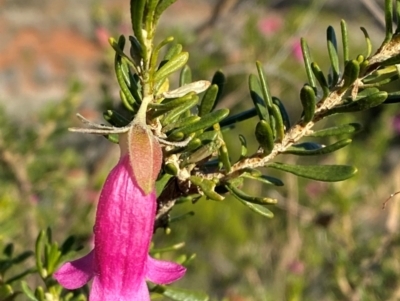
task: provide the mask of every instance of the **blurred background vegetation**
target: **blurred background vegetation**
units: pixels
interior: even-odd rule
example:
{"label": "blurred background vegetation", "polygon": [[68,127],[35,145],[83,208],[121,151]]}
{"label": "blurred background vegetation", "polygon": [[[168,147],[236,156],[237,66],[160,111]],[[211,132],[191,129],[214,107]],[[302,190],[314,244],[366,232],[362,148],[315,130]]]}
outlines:
{"label": "blurred background vegetation", "polygon": [[[385,105],[363,113],[342,115],[321,122],[320,127],[341,123],[360,121],[365,127],[351,145],[331,155],[318,157],[318,162],[350,164],[358,167],[359,173],[348,181],[333,184],[310,181],[284,173],[285,186],[266,191],[255,185],[244,185],[245,190],[275,197],[280,201],[274,209],[275,217],[269,220],[257,215],[232,198],[220,203],[210,201],[176,206],[171,214],[172,218],[193,211],[194,215],[173,224],[169,236],[158,229],[154,240],[156,248],[185,241],[184,252],[197,254],[185,277],[174,286],[206,291],[213,300],[239,301],[266,300],[400,300],[399,203],[394,197],[382,211],[382,203],[400,187],[399,149],[400,145],[400,111],[397,105]],[[94,212],[100,188],[108,172],[118,159],[118,149],[104,138],[68,133],[67,127],[80,125],[75,118],[76,111],[92,120],[100,121],[102,111],[118,104],[118,89],[113,70],[113,52],[107,41],[109,36],[130,35],[129,4],[126,0],[60,1],[41,0],[33,1],[0,0],[0,248],[13,241],[17,251],[32,250],[38,230],[51,226],[56,240],[62,241],[72,233],[86,246],[91,240]],[[365,40],[359,26],[367,27],[375,50],[384,38],[382,1],[365,0],[351,1],[218,0],[210,1],[178,0],[163,16],[158,32],[160,40],[172,34],[189,51],[194,80],[208,79],[220,68],[227,76],[223,99],[218,106],[230,108],[234,114],[252,106],[247,86],[248,73],[256,73],[254,61],[259,60],[264,63],[273,95],[279,96],[289,110],[293,122],[300,118],[301,108],[298,93],[306,79],[299,49],[300,36],[307,39],[313,57],[325,72],[329,65],[326,48],[326,27],[332,24],[338,31],[341,18],[348,22],[352,54],[363,53]],[[239,157],[237,134],[252,136],[255,122],[250,120],[241,124],[226,139],[234,156]],[[295,163],[297,158],[286,154],[287,162]],[[253,140],[249,146],[253,151],[258,146]]]}

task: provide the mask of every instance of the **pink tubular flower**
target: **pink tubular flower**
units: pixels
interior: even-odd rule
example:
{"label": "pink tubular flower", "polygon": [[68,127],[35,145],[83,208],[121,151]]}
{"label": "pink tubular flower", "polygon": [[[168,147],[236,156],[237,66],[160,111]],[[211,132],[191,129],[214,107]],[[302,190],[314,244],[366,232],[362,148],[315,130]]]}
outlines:
{"label": "pink tubular flower", "polygon": [[64,264],[54,275],[60,284],[68,289],[75,289],[81,287],[93,278],[89,301],[150,301],[146,280],[159,284],[168,284],[181,278],[185,273],[186,269],[182,266],[175,263],[153,259],[148,254],[149,246],[151,241],[156,210],[156,198],[154,188],[146,195],[133,174],[128,155],[122,155],[121,159],[108,176],[101,193],[98,205],[94,230],[95,240],[95,247],[89,254],[77,260]]}

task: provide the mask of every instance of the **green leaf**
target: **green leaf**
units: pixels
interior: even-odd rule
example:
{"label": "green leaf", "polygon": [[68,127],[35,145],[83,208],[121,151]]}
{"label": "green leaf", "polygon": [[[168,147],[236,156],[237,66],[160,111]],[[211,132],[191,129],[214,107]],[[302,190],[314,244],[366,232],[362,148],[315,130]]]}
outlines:
{"label": "green leaf", "polygon": [[240,159],[245,158],[247,154],[247,142],[244,136],[243,135],[239,135],[239,139],[241,144],[241,152]]}
{"label": "green leaf", "polygon": [[160,67],[170,60],[175,56],[176,56],[182,52],[183,47],[181,44],[177,43],[177,44],[172,45],[168,50],[164,57],[163,61],[161,62]]}
{"label": "green leaf", "polygon": [[379,83],[388,79],[393,78],[397,79],[399,77],[398,74],[398,70],[397,66],[388,66],[384,68],[382,68],[373,72],[363,79],[363,83],[367,84],[378,83]]}
{"label": "green leaf", "polygon": [[358,61],[356,60],[351,60],[346,63],[346,64],[343,76],[343,81],[344,79],[343,86],[339,90],[344,91],[352,85],[358,78],[360,70],[360,65]]}
{"label": "green leaf", "polygon": [[342,19],[340,24],[341,26],[342,43],[343,47],[343,57],[345,64],[349,59],[349,46],[348,31],[346,22]]}
{"label": "green leaf", "polygon": [[302,88],[300,92],[300,98],[303,108],[303,114],[304,112],[303,121],[306,123],[312,121],[315,113],[316,107],[316,96],[313,88],[307,84],[305,84]]}
{"label": "green leaf", "polygon": [[158,70],[157,71],[154,76],[154,81],[156,85],[160,85],[161,82],[168,76],[179,69],[186,65],[187,62],[189,57],[189,53],[187,52],[182,52],[177,55],[173,57],[167,62]]}
{"label": "green leaf", "polygon": [[392,0],[385,0],[385,9],[384,7],[385,15],[385,22],[386,28],[385,33],[386,31],[385,39],[383,43],[384,44],[388,43],[391,39],[393,35],[393,22],[392,18],[393,16],[393,11]]}
{"label": "green leaf", "polygon": [[267,205],[276,204],[277,200],[276,199],[272,199],[270,198],[253,196],[249,195],[243,191],[233,185],[229,183],[226,186],[227,190],[234,196],[237,198],[249,203],[261,205]]}
{"label": "green leaf", "polygon": [[[129,68],[124,66],[123,59],[119,52],[115,52],[114,65],[117,80],[122,92],[126,99],[130,107],[132,107],[132,112],[135,107],[138,108],[137,104],[140,99],[140,97],[137,90],[137,86],[135,84],[135,89],[130,90],[127,83],[131,84],[129,77],[124,69]],[[123,51],[125,43],[125,37],[121,35],[117,43],[119,49]]]}
{"label": "green leaf", "polygon": [[318,63],[313,62],[311,65],[311,68],[321,87],[323,91],[323,97],[325,98],[328,96],[329,92],[329,87],[327,82],[325,76],[320,68],[317,64]]}
{"label": "green leaf", "polygon": [[130,51],[130,55],[133,61],[136,66],[136,68],[140,66],[140,64],[142,57],[142,50],[141,46],[139,42],[135,37],[131,36],[129,36],[129,39],[131,43]]}
{"label": "green leaf", "polygon": [[46,301],[45,292],[44,294],[44,289],[40,286],[38,287],[37,287],[35,291],[35,295],[39,300],[40,301]]}
{"label": "green leaf", "polygon": [[224,74],[221,70],[217,70],[213,76],[211,83],[212,85],[216,84],[218,87],[218,93],[216,97],[216,99],[214,103],[214,107],[211,109],[214,110],[221,97],[224,87],[226,83],[226,78]]}
{"label": "green leaf", "polygon": [[203,116],[210,112],[211,112],[215,105],[218,94],[218,89],[219,91],[218,85],[214,84],[208,88],[203,97],[201,103],[199,107],[199,116]]}
{"label": "green leaf", "polygon": [[188,101],[193,99],[196,95],[197,96],[195,92],[190,92],[180,97],[166,99],[160,103],[149,103],[149,108],[154,109],[157,111],[151,115],[153,118],[157,117],[165,113],[166,112],[176,108],[187,103]]}
{"label": "green leaf", "polygon": [[398,34],[400,31],[400,0],[396,0],[395,5],[396,12],[394,13],[396,13],[396,17],[395,19],[397,24],[397,28],[396,29],[395,34]]}
{"label": "green leaf", "polygon": [[274,146],[274,138],[273,133],[271,127],[268,122],[265,121],[265,120],[261,120],[257,123],[255,131],[255,136],[258,142],[265,152],[265,154],[270,154]]}
{"label": "green leaf", "polygon": [[381,91],[376,93],[360,99],[358,101],[354,101],[343,105],[337,106],[324,113],[324,116],[328,116],[333,114],[350,112],[354,112],[366,110],[372,108],[381,104],[385,101],[389,94],[385,91]]}
{"label": "green leaf", "polygon": [[362,125],[357,123],[348,123],[350,124],[339,125],[341,126],[332,127],[316,131],[306,136],[313,137],[322,137],[337,136],[347,134],[353,134],[358,132],[362,130]]}
{"label": "green leaf", "polygon": [[257,112],[256,108],[253,108],[246,111],[230,116],[224,119],[220,122],[220,127],[224,127],[233,125],[234,124],[251,118],[257,116]]}
{"label": "green leaf", "polygon": [[183,118],[179,119],[175,122],[165,125],[162,130],[165,133],[177,128],[185,127],[186,126],[200,120],[200,116],[196,116],[192,115],[194,116],[190,116]]}
{"label": "green leaf", "polygon": [[132,28],[135,36],[138,40],[142,48],[142,56],[145,57],[147,54],[147,49],[143,49],[144,48],[146,47],[144,39],[142,30],[143,28],[143,20],[146,2],[146,0],[131,0],[130,2],[131,20]]}
{"label": "green leaf", "polygon": [[182,69],[180,74],[179,83],[180,86],[183,86],[192,82],[192,73],[190,67],[187,65],[185,65]]}
{"label": "green leaf", "polygon": [[352,140],[350,139],[344,139],[339,141],[328,146],[322,146],[322,144],[319,148],[315,149],[311,149],[304,148],[298,145],[294,145],[282,153],[284,154],[290,154],[302,156],[306,156],[321,155],[331,153],[346,146],[352,142]]}
{"label": "green leaf", "polygon": [[229,114],[229,109],[219,109],[221,110],[214,111],[203,116],[200,120],[182,128],[174,130],[168,137],[169,139],[178,140],[179,140],[188,135],[197,131],[204,129],[206,129],[222,120],[223,119]]}
{"label": "green leaf", "polygon": [[265,76],[261,62],[257,61],[256,63],[256,67],[258,72],[259,78],[260,81],[262,94],[268,108],[271,108],[272,104],[272,100],[271,95]]}
{"label": "green leaf", "polygon": [[280,113],[285,129],[285,131],[289,130],[291,127],[291,125],[289,115],[283,103],[280,99],[276,97],[272,97],[272,99],[273,103],[279,107]]}
{"label": "green leaf", "polygon": [[314,90],[316,90],[316,85],[315,80],[311,66],[311,57],[307,43],[304,38],[301,38],[301,48],[303,56],[307,77],[309,81],[310,86],[313,87]]}
{"label": "green leaf", "polygon": [[262,120],[269,121],[269,115],[268,111],[267,104],[263,98],[262,96],[262,92],[259,80],[255,75],[251,74],[250,73],[249,80],[249,87],[251,99],[252,99],[256,110],[258,115],[261,121]]}
{"label": "green leaf", "polygon": [[239,201],[251,210],[265,217],[269,218],[273,218],[274,216],[273,212],[268,209],[265,205],[254,204],[246,201],[237,195],[235,195],[232,191],[232,195]]}
{"label": "green leaf", "polygon": [[184,289],[171,287],[161,286],[160,285],[155,287],[152,291],[153,291],[171,299],[177,301],[207,301],[210,299],[209,298],[205,293],[201,292],[197,292]]}
{"label": "green leaf", "polygon": [[276,169],[288,172],[296,175],[302,177],[320,181],[334,182],[338,181],[342,181],[347,179],[351,177],[357,172],[356,168],[352,166],[342,165],[291,165],[277,162],[273,162],[266,165],[266,167],[270,167]]}
{"label": "green leaf", "polygon": [[371,40],[367,31],[364,27],[360,27],[360,28],[364,34],[364,35],[366,42],[367,48],[367,52],[365,56],[367,58],[369,58],[372,52],[372,45]]}
{"label": "green leaf", "polygon": [[271,109],[270,107],[271,114],[275,123],[275,135],[278,141],[282,141],[284,137],[285,131],[285,125],[283,119],[283,115],[282,117],[281,111],[278,105],[274,103],[273,103]]}
{"label": "green leaf", "polygon": [[[153,20],[154,24],[158,24],[157,23],[162,13],[171,5],[178,0],[160,0],[155,11]],[[134,1],[136,0],[132,0],[130,1]]]}
{"label": "green leaf", "polygon": [[152,53],[150,63],[150,67],[149,69],[153,71],[156,69],[156,66],[160,50],[165,46],[170,43],[174,40],[174,37],[171,36],[166,38],[157,45],[154,49]]}
{"label": "green leaf", "polygon": [[329,56],[331,62],[332,78],[332,86],[336,85],[338,81],[339,77],[340,70],[339,69],[339,62],[337,46],[336,34],[332,26],[329,26],[327,30],[327,44]]}
{"label": "green leaf", "polygon": [[253,175],[249,173],[244,173],[242,176],[242,177],[259,181],[265,184],[277,186],[283,186],[284,184],[280,179],[273,177],[265,175],[259,174],[261,175]]}
{"label": "green leaf", "polygon": [[37,238],[35,246],[35,253],[36,265],[39,275],[43,278],[47,277],[47,272],[44,267],[44,264],[42,258],[43,252],[42,250],[46,244],[46,234],[44,230],[41,230]]}
{"label": "green leaf", "polygon": [[159,177],[155,184],[156,190],[156,196],[159,197],[163,191],[165,187],[173,175],[165,173],[160,177]]}
{"label": "green leaf", "polygon": [[35,297],[34,293],[29,287],[26,281],[21,281],[21,286],[22,290],[26,296],[27,296],[29,300],[38,301],[40,301]]}
{"label": "green leaf", "polygon": [[231,169],[231,164],[229,156],[229,153],[227,148],[225,144],[223,144],[219,149],[219,159],[221,163],[222,161],[225,171],[225,173],[229,173]]}
{"label": "green leaf", "polygon": [[355,99],[355,101],[357,101],[363,98],[368,97],[381,91],[379,89],[375,87],[370,87],[372,88],[367,88],[358,93]]}
{"label": "green leaf", "polygon": [[[186,98],[184,102],[179,106],[171,110],[167,113],[165,115],[161,121],[162,125],[167,125],[177,121],[180,116],[184,113],[188,111],[198,103],[199,97],[194,93],[190,93],[190,98]],[[152,117],[155,118],[154,114]],[[164,111],[160,111],[160,113],[162,112]],[[190,125],[190,124],[186,126],[186,127]]]}

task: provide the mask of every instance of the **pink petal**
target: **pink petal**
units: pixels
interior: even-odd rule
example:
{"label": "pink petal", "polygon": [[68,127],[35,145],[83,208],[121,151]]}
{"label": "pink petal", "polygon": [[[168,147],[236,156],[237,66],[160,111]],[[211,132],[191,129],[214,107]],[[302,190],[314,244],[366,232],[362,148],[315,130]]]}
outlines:
{"label": "pink petal", "polygon": [[94,256],[94,250],[93,250],[85,256],[77,260],[70,262],[68,262],[61,266],[54,274],[54,278],[64,287],[68,289],[76,289],[81,287],[93,278],[94,274],[93,264]]}
{"label": "pink petal", "polygon": [[167,261],[158,260],[148,256],[147,265],[147,271],[146,276],[148,280],[157,284],[168,284],[173,282],[183,277],[186,271],[186,268],[179,264]]}
{"label": "pink petal", "polygon": [[156,208],[156,202],[154,190],[145,196],[132,174],[132,169],[130,165],[128,156],[124,156],[117,165],[110,173],[105,183],[101,193],[96,215],[95,234],[95,248],[96,274],[104,290],[122,296],[129,295],[138,290],[145,281],[145,273],[148,251],[153,232],[153,227]]}
{"label": "pink petal", "polygon": [[89,301],[150,301],[149,291],[144,280],[136,290],[130,290],[128,293],[127,291],[123,294],[117,294],[113,291],[108,290],[101,284],[100,280],[96,277],[93,282],[89,298]]}

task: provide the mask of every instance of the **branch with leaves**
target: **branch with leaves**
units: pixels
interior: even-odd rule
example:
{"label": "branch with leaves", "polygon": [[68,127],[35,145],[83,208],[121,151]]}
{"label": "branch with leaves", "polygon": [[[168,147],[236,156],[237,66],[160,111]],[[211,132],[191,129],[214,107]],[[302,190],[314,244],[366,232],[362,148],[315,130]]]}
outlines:
{"label": "branch with leaves", "polygon": [[[327,49],[331,66],[329,74],[324,74],[317,63],[313,61],[306,41],[302,39],[301,44],[308,81],[300,91],[300,101],[303,107],[302,117],[292,126],[284,103],[277,97],[271,95],[261,63],[257,62],[257,75],[249,75],[249,89],[254,108],[229,117],[229,109],[216,109],[226,78],[221,71],[216,72],[210,83],[206,81],[193,81],[188,61],[188,55],[180,44],[173,44],[173,37],[169,37],[154,46],[155,30],[161,13],[175,1],[132,1],[131,6],[132,20],[134,36],[128,37],[131,43],[128,56],[124,51],[125,39],[122,35],[118,41],[111,38],[110,43],[115,51],[115,70],[120,89],[121,100],[126,112],[108,110],[103,117],[113,126],[93,125],[88,129],[71,129],[75,131],[106,135],[112,142],[119,142],[116,134],[130,130],[138,113],[145,111],[147,126],[162,145],[164,161],[162,172],[158,176],[157,187],[159,198],[159,219],[177,203],[207,199],[222,201],[228,191],[255,212],[272,217],[272,212],[265,206],[276,203],[275,199],[249,195],[240,189],[243,179],[252,179],[270,185],[284,185],[281,180],[260,172],[256,168],[263,167],[276,169],[303,177],[323,181],[342,181],[356,174],[356,167],[343,165],[292,165],[272,161],[281,154],[289,154],[301,156],[314,156],[334,152],[352,143],[350,138],[341,139],[329,145],[323,145],[310,139],[331,136],[351,135],[361,130],[361,125],[356,123],[344,124],[331,128],[313,131],[314,124],[331,115],[363,111],[387,102],[398,102],[398,93],[389,93],[381,86],[398,78],[398,63],[400,52],[398,28],[393,33],[393,9],[398,13],[398,2],[386,1],[386,34],[384,42],[374,55],[367,31],[362,27],[367,46],[366,53],[350,57],[348,32],[345,20],[341,22],[342,48],[344,53],[342,68],[339,59],[337,38],[333,27],[327,28]],[[259,144],[259,150],[248,155],[245,136],[237,137],[241,144],[241,157],[233,163],[223,133],[233,129],[237,123],[254,117],[260,118],[253,133]],[[170,77],[180,70],[179,87],[170,90]],[[168,219],[163,218],[156,226],[168,227]],[[161,52],[165,49],[165,54],[161,58]],[[396,15],[395,22],[400,18]]]}
{"label": "branch with leaves", "polygon": [[[251,74],[248,79],[249,96],[255,108],[231,116],[228,108],[216,109],[227,79],[222,71],[217,71],[211,80],[193,81],[190,67],[187,65],[189,54],[183,50],[183,45],[173,43],[174,37],[168,37],[160,42],[155,41],[157,25],[161,15],[175,0],[132,0],[130,6],[133,36],[128,37],[130,44],[126,51],[127,39],[123,36],[108,40],[115,52],[114,66],[123,110],[108,109],[103,115],[109,125],[95,124],[78,114],[80,119],[87,127],[69,129],[75,132],[103,135],[112,142],[127,147],[137,186],[147,194],[151,192],[155,182],[158,206],[154,228],[169,228],[171,221],[168,214],[174,206],[186,202],[199,202],[205,200],[223,201],[229,193],[250,209],[266,217],[274,216],[269,207],[278,201],[270,197],[249,195],[240,188],[244,180],[248,179],[274,186],[281,186],[285,183],[280,179],[263,173],[258,168],[267,167],[314,180],[333,182],[346,180],[356,173],[356,167],[345,165],[294,165],[274,161],[282,155],[313,156],[332,153],[352,143],[350,138],[336,138],[344,135],[351,136],[363,127],[357,123],[343,124],[314,131],[314,124],[333,115],[363,111],[387,103],[399,102],[400,92],[388,92],[385,85],[400,78],[400,1],[385,0],[386,36],[381,46],[372,55],[372,46],[367,31],[362,27],[366,42],[365,54],[350,55],[348,32],[346,22],[341,20],[341,41],[343,53],[342,64],[339,59],[337,38],[333,26],[327,29],[327,50],[331,68],[329,74],[324,74],[318,64],[313,60],[306,41],[302,38],[301,45],[308,82],[300,89],[299,100],[303,108],[300,118],[294,123],[289,119],[285,103],[271,94],[268,83],[260,62],[256,63],[257,75]],[[60,247],[52,241],[51,231],[40,233],[37,243],[36,256],[36,270],[44,281],[49,294],[58,300],[85,300],[85,290],[74,293],[64,293],[52,277],[57,265],[69,257],[71,251],[75,251],[71,237]],[[238,123],[251,118],[259,118],[253,132],[259,146],[256,152],[248,153],[246,137],[239,135],[240,156],[236,161],[232,160],[224,135]],[[150,291],[177,300],[207,300],[207,296],[161,285],[149,284]],[[42,287],[32,292],[24,282],[23,291],[32,300],[48,300]],[[0,283],[0,296],[12,301],[15,296],[9,283]],[[317,142],[320,137],[335,137],[336,141],[326,146]],[[154,168],[159,146],[162,152],[161,170]],[[148,160],[139,160],[145,146],[148,152]],[[179,83],[175,86],[171,78],[179,73]],[[147,163],[149,174],[143,175]],[[182,263],[187,263],[192,258],[185,258]],[[8,247],[3,251],[11,254]],[[398,25],[393,31],[393,22]]]}

